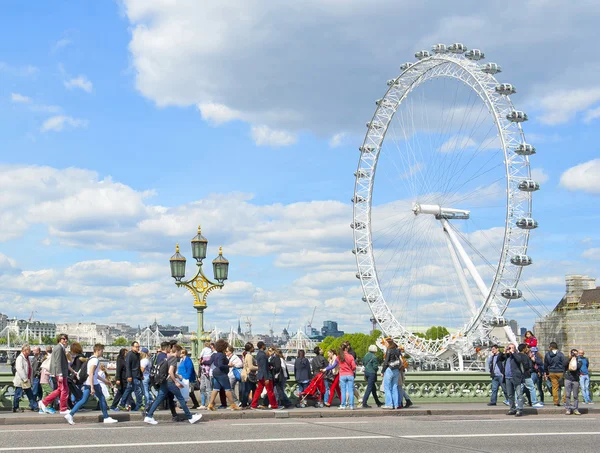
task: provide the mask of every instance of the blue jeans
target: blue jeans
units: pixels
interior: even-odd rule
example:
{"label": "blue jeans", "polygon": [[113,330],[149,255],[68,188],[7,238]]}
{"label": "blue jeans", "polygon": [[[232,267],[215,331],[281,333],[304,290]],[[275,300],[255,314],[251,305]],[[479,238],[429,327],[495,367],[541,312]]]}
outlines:
{"label": "blue jeans", "polygon": [[[89,399],[91,392],[91,387],[88,385],[83,385],[82,388],[83,395],[81,399],[77,402],[70,412],[71,416],[75,415],[77,411],[81,409],[85,405]],[[103,393],[102,388],[99,384],[95,384],[94,387],[95,395],[98,399],[100,408],[105,419],[109,417],[107,410],[108,409],[106,401]]]}
{"label": "blue jeans", "polygon": [[192,415],[188,408],[179,388],[170,380],[161,384],[159,389],[158,394],[155,400],[147,414],[147,417],[153,417],[154,413],[160,404],[164,401],[167,396],[167,393],[170,392],[173,394],[180,404],[187,418],[191,420]]}
{"label": "blue jeans", "polygon": [[324,379],[325,387],[325,393],[323,401],[326,403],[328,402],[329,398],[330,389],[332,382],[327,379]]}
{"label": "blue jeans", "polygon": [[274,388],[277,398],[278,404],[286,407],[292,405],[290,401],[285,392],[285,385],[288,380],[284,378],[280,378],[279,380],[275,382]]}
{"label": "blue jeans", "polygon": [[580,387],[583,396],[584,402],[589,403],[591,402],[590,394],[589,390],[590,380],[589,375],[580,375]]}
{"label": "blue jeans", "polygon": [[537,403],[537,399],[536,390],[532,378],[526,378],[525,381],[525,385],[529,391],[532,405]]}
{"label": "blue jeans", "polygon": [[305,391],[309,384],[308,380],[307,382],[298,382],[297,385],[297,389],[299,394]]}
{"label": "blue jeans", "polygon": [[392,370],[391,368],[387,368],[384,374],[385,401],[387,407],[398,407],[400,404],[398,400],[398,378],[400,373],[399,370]]}
{"label": "blue jeans", "polygon": [[21,387],[15,387],[14,393],[13,404],[13,408],[19,408],[19,402],[23,394],[27,395],[29,401],[29,405],[32,410],[38,410],[38,406],[35,399],[31,388],[25,389]]}
{"label": "blue jeans", "polygon": [[368,373],[368,372],[364,374],[367,379],[367,385],[365,393],[362,402],[363,406],[367,405],[368,399],[371,393],[377,406],[380,406],[381,404],[377,394],[376,384],[377,382],[377,373]]}
{"label": "blue jeans", "polygon": [[503,378],[502,376],[494,376],[494,377],[491,384],[492,392],[491,396],[490,403],[496,404],[497,402],[497,397],[499,388],[501,387],[503,391],[505,399],[508,399],[506,388],[506,385],[502,382]]}
{"label": "blue jeans", "polygon": [[532,373],[531,377],[533,382],[537,389],[539,393],[539,399],[541,403],[544,403],[544,391],[542,385],[542,380],[537,373]]}
{"label": "blue jeans", "polygon": [[341,375],[340,379],[341,401],[341,408],[347,405],[350,407],[354,407],[354,375]]}
{"label": "blue jeans", "polygon": [[39,378],[34,378],[32,381],[32,390],[35,400],[38,401],[42,399],[43,395],[42,388],[40,382],[40,378],[38,377]]}
{"label": "blue jeans", "polygon": [[127,382],[126,387],[120,402],[120,405],[125,406],[132,393],[134,393],[136,401],[136,406],[135,410],[139,410],[143,404],[142,389],[141,380],[134,378],[131,382]]}
{"label": "blue jeans", "polygon": [[147,408],[151,406],[153,402],[153,398],[152,394],[150,390],[150,378],[149,376],[145,376],[142,381],[142,387],[144,395],[145,403],[145,407],[148,407]]}

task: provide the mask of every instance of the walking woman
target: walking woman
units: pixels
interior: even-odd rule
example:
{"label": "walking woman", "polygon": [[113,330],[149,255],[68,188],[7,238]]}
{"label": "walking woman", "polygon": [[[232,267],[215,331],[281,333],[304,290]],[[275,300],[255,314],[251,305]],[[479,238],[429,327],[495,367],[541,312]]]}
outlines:
{"label": "walking woman", "polygon": [[[240,403],[235,392],[235,387],[238,382],[242,383],[241,382],[241,372],[243,367],[243,363],[241,359],[234,353],[234,348],[230,345],[228,345],[225,353],[229,362],[230,372],[229,370],[228,376],[230,383],[232,396],[235,403]],[[241,396],[241,385],[237,392]]]}
{"label": "walking woman", "polygon": [[116,364],[115,379],[115,383],[117,390],[110,408],[113,411],[118,411],[118,405],[125,390],[127,382],[125,374],[126,374],[125,365],[125,356],[127,352],[127,348],[122,348],[119,352],[117,357]]}
{"label": "walking woman", "polygon": [[292,404],[285,391],[285,386],[290,374],[287,369],[286,362],[284,357],[282,351],[274,347],[269,347],[268,352],[269,356],[269,363],[272,368],[274,378],[276,395],[279,407],[286,408],[286,409],[292,407]]}
{"label": "walking woman", "polygon": [[339,383],[339,364],[337,355],[335,349],[330,349],[328,352],[328,357],[329,365],[325,368],[321,369],[321,372],[325,373],[325,391],[324,404],[327,408],[331,406],[336,391],[341,401],[341,393]]}
{"label": "walking woman", "polygon": [[243,362],[242,379],[240,387],[240,400],[242,409],[246,409],[249,407],[250,393],[255,394],[257,383],[257,373],[258,367],[254,359],[253,353],[254,351],[254,347],[252,343],[248,342],[245,346],[245,353]]}
{"label": "walking woman", "polygon": [[352,355],[348,351],[348,346],[341,346],[338,353],[339,371],[339,379],[341,391],[341,404],[339,408],[343,410],[347,407],[352,411],[354,408],[354,373],[356,369],[356,364]]}
{"label": "walking woman", "polygon": [[214,403],[216,396],[222,388],[226,392],[226,396],[231,410],[240,410],[240,408],[234,403],[230,383],[228,376],[229,370],[229,361],[225,354],[228,344],[225,340],[219,339],[214,345],[216,352],[212,359],[212,365],[214,366],[213,375],[213,388],[208,406],[208,410],[215,411],[216,409]]}
{"label": "walking woman", "polygon": [[392,339],[388,339],[387,344],[387,348],[382,369],[382,374],[384,379],[385,399],[386,404],[383,407],[387,409],[394,409],[400,407],[400,403],[398,400],[398,381],[400,372],[401,360],[400,352],[396,344]]}
{"label": "walking woman", "polygon": [[371,393],[376,404],[380,408],[382,405],[377,394],[377,378],[379,363],[376,355],[377,351],[377,345],[370,345],[367,354],[363,357],[364,375],[367,382],[367,385],[365,393],[363,397],[362,408],[367,408],[371,407],[367,403]]}

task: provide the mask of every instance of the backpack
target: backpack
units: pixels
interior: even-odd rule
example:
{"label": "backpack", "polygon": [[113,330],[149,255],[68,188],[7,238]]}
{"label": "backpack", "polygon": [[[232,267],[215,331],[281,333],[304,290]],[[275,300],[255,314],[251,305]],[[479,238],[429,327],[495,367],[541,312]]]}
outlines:
{"label": "backpack", "polygon": [[157,388],[167,380],[168,376],[168,363],[166,357],[159,362],[157,356],[154,359],[150,373],[150,383],[153,387]]}
{"label": "backpack", "polygon": [[81,355],[76,357],[75,361],[79,362],[79,369],[75,369],[76,373],[75,375],[77,382],[79,385],[86,384],[87,381],[89,376],[88,373],[87,361],[82,360],[83,356]]}

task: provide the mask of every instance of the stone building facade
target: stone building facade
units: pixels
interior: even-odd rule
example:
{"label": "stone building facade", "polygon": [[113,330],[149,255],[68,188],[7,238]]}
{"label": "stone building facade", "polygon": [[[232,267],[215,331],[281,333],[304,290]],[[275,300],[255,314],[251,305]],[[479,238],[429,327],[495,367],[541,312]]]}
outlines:
{"label": "stone building facade", "polygon": [[596,287],[596,280],[587,276],[577,275],[566,275],[566,294],[551,313],[536,321],[534,331],[538,341],[540,352],[545,353],[550,342],[555,341],[561,350],[566,353],[571,348],[583,349],[590,360],[592,370],[600,370],[600,287]]}

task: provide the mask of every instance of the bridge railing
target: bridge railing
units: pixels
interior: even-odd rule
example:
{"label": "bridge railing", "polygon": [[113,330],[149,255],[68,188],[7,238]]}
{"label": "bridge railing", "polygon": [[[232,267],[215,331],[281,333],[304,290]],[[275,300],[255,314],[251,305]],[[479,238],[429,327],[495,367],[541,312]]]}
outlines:
{"label": "bridge railing", "polygon": [[[491,381],[488,373],[476,372],[408,372],[406,376],[405,386],[411,398],[416,402],[442,403],[447,402],[488,402],[491,394]],[[0,373],[0,410],[9,410],[12,406],[12,396],[14,392],[13,377],[11,373]],[[590,389],[593,399],[600,398],[600,376],[591,376]],[[286,385],[286,392],[293,402],[297,393],[296,383],[292,374]],[[363,375],[359,374],[355,380],[355,385],[362,397],[366,388],[366,382]],[[22,398],[21,407],[27,407],[27,398]],[[379,391],[382,380],[380,376],[377,383]],[[547,391],[545,396],[549,398]]]}

